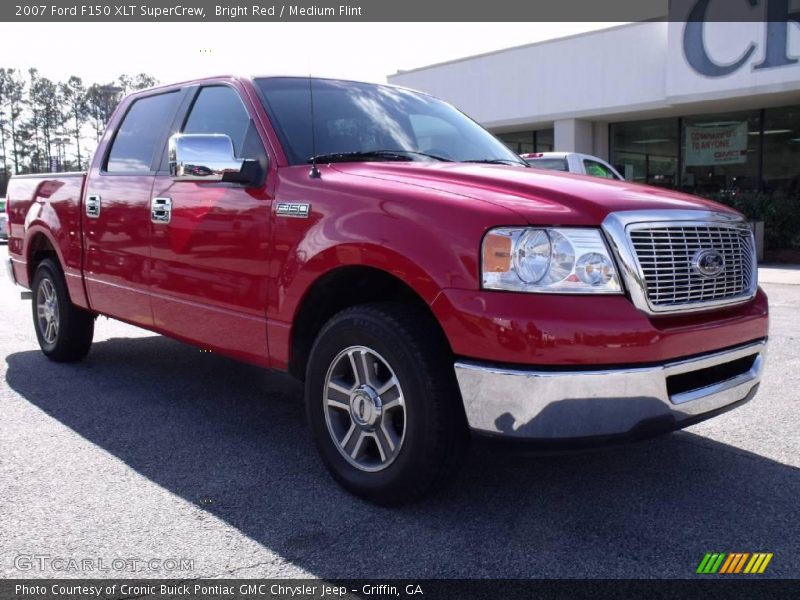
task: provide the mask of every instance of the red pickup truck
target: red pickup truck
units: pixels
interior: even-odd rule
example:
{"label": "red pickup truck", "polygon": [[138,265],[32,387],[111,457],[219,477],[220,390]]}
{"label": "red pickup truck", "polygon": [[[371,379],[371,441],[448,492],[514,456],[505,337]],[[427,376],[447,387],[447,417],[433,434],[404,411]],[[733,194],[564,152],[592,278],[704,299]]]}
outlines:
{"label": "red pickup truck", "polygon": [[245,361],[288,372],[305,382],[308,425],[325,465],[345,489],[377,503],[396,504],[423,496],[451,476],[472,434],[509,438],[552,447],[597,444],[644,437],[684,427],[742,404],[754,396],[761,377],[768,333],[768,299],[758,287],[753,236],[741,215],[722,205],[676,192],[628,183],[533,169],[467,116],[429,95],[397,87],[327,79],[222,77],[165,86],[129,95],[116,110],[87,173],[14,176],[8,190],[11,278],[31,291],[33,321],[42,351],[53,361],[78,361],[89,353],[96,315],[105,315]]}

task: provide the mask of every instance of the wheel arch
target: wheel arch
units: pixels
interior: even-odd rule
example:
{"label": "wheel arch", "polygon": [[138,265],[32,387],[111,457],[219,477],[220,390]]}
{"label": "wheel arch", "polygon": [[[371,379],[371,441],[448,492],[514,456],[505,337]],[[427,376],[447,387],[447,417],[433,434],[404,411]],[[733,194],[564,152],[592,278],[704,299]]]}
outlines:
{"label": "wheel arch", "polygon": [[374,266],[356,265],[339,266],[322,275],[311,284],[300,302],[293,319],[289,342],[289,372],[298,379],[304,380],[306,366],[314,340],[326,322],[338,312],[356,305],[380,302],[397,302],[414,308],[435,327],[441,341],[450,352],[450,346],[444,331],[435,316],[428,302],[412,287],[394,274]]}
{"label": "wheel arch", "polygon": [[41,262],[47,258],[51,258],[55,260],[63,270],[63,261],[57,246],[45,230],[38,228],[30,233],[25,251],[26,266],[28,281],[32,283],[35,272]]}

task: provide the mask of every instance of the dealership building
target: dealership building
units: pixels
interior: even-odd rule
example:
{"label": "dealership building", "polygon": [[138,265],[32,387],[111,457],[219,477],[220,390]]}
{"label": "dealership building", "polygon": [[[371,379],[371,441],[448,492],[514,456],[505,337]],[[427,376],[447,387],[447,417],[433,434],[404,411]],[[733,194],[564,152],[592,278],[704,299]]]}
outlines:
{"label": "dealership building", "polygon": [[743,211],[753,221],[765,221],[767,259],[800,262],[800,30],[800,22],[746,22],[740,23],[651,21],[639,23],[508,49],[389,75],[389,83],[422,90],[449,101],[484,125],[516,152],[572,151],[595,155],[610,161],[627,180],[687,191],[720,200]]}

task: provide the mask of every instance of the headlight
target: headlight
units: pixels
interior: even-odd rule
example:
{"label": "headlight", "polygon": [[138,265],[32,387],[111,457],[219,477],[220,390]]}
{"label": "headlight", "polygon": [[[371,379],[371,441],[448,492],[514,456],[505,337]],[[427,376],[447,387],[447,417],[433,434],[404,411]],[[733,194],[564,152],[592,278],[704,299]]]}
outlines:
{"label": "headlight", "polygon": [[531,292],[558,293],[621,293],[621,286],[615,264],[599,229],[578,228],[504,228],[491,229],[484,238],[482,250],[482,284],[485,289]]}

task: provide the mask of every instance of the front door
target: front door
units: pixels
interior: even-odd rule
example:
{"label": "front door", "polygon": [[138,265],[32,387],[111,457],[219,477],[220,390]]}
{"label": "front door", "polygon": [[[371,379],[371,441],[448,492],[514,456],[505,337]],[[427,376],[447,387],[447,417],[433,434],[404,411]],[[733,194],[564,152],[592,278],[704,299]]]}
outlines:
{"label": "front door", "polygon": [[245,360],[265,364],[268,358],[266,320],[269,223],[271,200],[263,183],[267,162],[265,150],[246,107],[237,89],[227,85],[214,85],[199,88],[181,129],[181,133],[224,134],[231,138],[238,158],[258,159],[262,174],[259,187],[248,187],[235,183],[215,182],[175,181],[165,172],[157,174],[152,192],[154,216],[150,222],[152,263],[150,276],[153,312],[155,327],[192,342]]}

